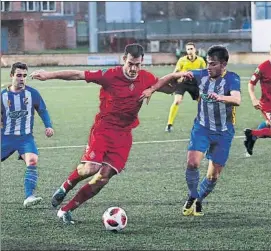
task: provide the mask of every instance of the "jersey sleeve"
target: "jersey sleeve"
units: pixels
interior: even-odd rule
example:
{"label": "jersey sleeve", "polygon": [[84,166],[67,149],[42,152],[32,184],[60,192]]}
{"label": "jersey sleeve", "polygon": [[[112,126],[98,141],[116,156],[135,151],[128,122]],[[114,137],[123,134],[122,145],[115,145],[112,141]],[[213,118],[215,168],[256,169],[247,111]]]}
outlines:
{"label": "jersey sleeve", "polygon": [[87,83],[92,82],[97,84],[100,85],[104,86],[105,84],[104,77],[104,73],[105,75],[106,70],[99,69],[101,70],[93,71],[87,71],[83,72],[85,73],[85,80]]}
{"label": "jersey sleeve", "polygon": [[46,105],[43,99],[40,94],[37,90],[33,90],[32,92],[33,98],[33,104],[36,111],[39,112],[41,110],[46,110]]}
{"label": "jersey sleeve", "polygon": [[261,79],[263,68],[263,64],[262,64],[258,66],[255,70],[252,76],[251,77],[251,78],[249,83],[255,86],[260,79]]}
{"label": "jersey sleeve", "polygon": [[201,81],[202,74],[202,70],[194,70],[190,71],[193,73],[194,78],[192,79],[195,81],[192,81],[198,84],[196,85],[200,85]]}
{"label": "jersey sleeve", "polygon": [[231,79],[230,84],[230,91],[241,91],[241,88],[240,79],[239,75],[235,74],[234,74]]}
{"label": "jersey sleeve", "polygon": [[33,105],[35,109],[38,113],[42,120],[44,124],[45,128],[52,128],[52,123],[45,103],[39,92],[37,90],[33,90],[32,92],[33,96]]}
{"label": "jersey sleeve", "polygon": [[154,85],[158,82],[159,78],[152,74],[152,73],[145,71],[144,70],[144,74],[143,76],[145,87],[146,89]]}

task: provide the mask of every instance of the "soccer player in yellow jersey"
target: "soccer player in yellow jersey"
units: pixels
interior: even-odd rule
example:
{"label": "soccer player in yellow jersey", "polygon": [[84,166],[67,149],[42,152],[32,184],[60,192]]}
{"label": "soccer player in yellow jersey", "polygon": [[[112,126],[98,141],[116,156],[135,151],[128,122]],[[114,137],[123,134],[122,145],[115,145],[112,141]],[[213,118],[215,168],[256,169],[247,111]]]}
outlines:
{"label": "soccer player in yellow jersey", "polygon": [[[193,100],[197,100],[199,95],[198,87],[197,84],[193,83],[193,82],[189,80],[184,83],[180,84],[179,88],[175,91],[175,95],[173,104],[171,106],[167,126],[165,130],[167,132],[171,132],[173,128],[173,123],[176,117],[179,107],[180,103],[182,102],[184,93],[187,91],[191,96]],[[193,70],[206,68],[206,64],[203,58],[196,55],[196,47],[194,43],[190,42],[186,44],[186,49],[187,55],[179,59],[176,65],[174,72],[181,71],[183,72]]]}

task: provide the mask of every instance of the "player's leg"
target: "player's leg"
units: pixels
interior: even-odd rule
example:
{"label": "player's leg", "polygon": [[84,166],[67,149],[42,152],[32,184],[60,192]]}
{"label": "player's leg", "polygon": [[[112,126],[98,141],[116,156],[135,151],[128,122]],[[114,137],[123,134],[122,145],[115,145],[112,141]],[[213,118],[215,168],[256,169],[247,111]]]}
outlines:
{"label": "player's leg", "polygon": [[20,141],[18,141],[18,150],[20,157],[24,160],[26,165],[26,169],[24,177],[24,189],[25,195],[24,206],[27,207],[38,204],[42,201],[42,198],[34,195],[37,186],[38,176],[37,168],[38,158],[38,150],[34,140],[34,138],[32,134],[30,134],[28,135],[21,136]]}
{"label": "player's leg", "polygon": [[90,199],[100,192],[100,191],[109,181],[117,172],[112,168],[108,165],[104,164],[100,167],[100,169],[87,184],[83,186],[69,202],[58,211],[58,217],[63,219],[64,223],[69,223],[73,224],[74,223],[71,217],[71,212],[77,208],[86,201]]}
{"label": "player's leg", "polygon": [[114,175],[121,172],[124,168],[127,161],[132,144],[132,136],[130,132],[115,132],[108,130],[103,134],[108,141],[107,148],[103,163],[99,170],[92,178],[89,182],[81,188],[71,201],[69,201],[67,205],[63,206],[58,212],[58,217],[62,218],[64,222],[68,223],[72,223],[71,212],[83,203],[88,200],[95,196],[109,181]]}
{"label": "player's leg", "polygon": [[258,127],[257,129],[251,129],[247,128],[244,130],[245,136],[244,144],[248,154],[251,155],[253,154],[253,150],[255,143],[258,138],[267,138],[271,137],[271,131],[270,127],[271,121],[271,113],[262,111],[262,113],[266,121],[261,123]]}
{"label": "player's leg", "polygon": [[68,192],[74,188],[77,184],[79,182],[87,178],[92,176],[98,172],[102,164],[104,153],[105,155],[106,144],[104,134],[99,132],[93,127],[92,127],[89,135],[88,144],[81,159],[82,163],[78,165],[76,169],[72,172],[60,187],[56,191],[53,195],[51,202],[53,207],[56,207],[61,204]]}
{"label": "player's leg", "polygon": [[187,185],[189,192],[189,196],[183,207],[183,215],[187,216],[193,214],[195,201],[198,197],[198,186],[200,174],[199,171],[200,161],[204,158],[204,154],[209,146],[209,140],[206,131],[206,129],[199,125],[194,125],[193,129],[192,127],[190,142],[188,148],[187,163],[187,167],[185,173]]}
{"label": "player's leg", "polygon": [[176,91],[174,97],[174,101],[171,106],[168,118],[168,122],[165,131],[167,132],[171,132],[173,127],[173,124],[177,115],[179,109],[179,105],[180,105],[183,99],[183,95],[185,91],[183,89],[179,89],[181,90]]}
{"label": "player's leg", "polygon": [[206,177],[204,177],[200,184],[199,195],[197,200],[195,209],[194,214],[196,216],[201,216],[203,215],[201,202],[202,203],[203,199],[211,193],[215,187],[219,176],[228,159],[230,149],[232,140],[234,135],[234,129],[229,129],[229,130],[217,135],[210,136],[211,140],[211,144],[206,156],[209,161],[208,169]]}
{"label": "player's leg", "polygon": [[63,184],[56,191],[53,195],[51,201],[52,206],[56,208],[57,207],[62,203],[69,191],[73,189],[77,184],[79,182],[87,178],[92,176],[98,172],[101,167],[101,164],[94,163],[90,162],[85,162],[87,163],[82,163],[78,165],[76,169],[71,173]]}

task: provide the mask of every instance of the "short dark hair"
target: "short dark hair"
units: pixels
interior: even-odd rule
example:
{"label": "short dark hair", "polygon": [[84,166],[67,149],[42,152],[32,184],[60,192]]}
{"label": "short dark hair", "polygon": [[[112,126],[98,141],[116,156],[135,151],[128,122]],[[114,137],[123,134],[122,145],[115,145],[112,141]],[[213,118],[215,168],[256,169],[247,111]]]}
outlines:
{"label": "short dark hair", "polygon": [[196,48],[195,43],[191,42],[188,42],[188,44],[187,42],[185,46],[191,45],[195,48]]}
{"label": "short dark hair", "polygon": [[228,62],[229,58],[229,53],[226,47],[221,45],[214,45],[212,46],[208,49],[207,54],[208,56],[212,57],[216,56],[219,60],[219,61],[223,61]]}
{"label": "short dark hair", "polygon": [[10,74],[13,75],[14,75],[16,69],[19,68],[19,69],[28,70],[28,68],[27,64],[21,62],[17,62],[15,63],[11,66],[11,70]]}
{"label": "short dark hair", "polygon": [[130,54],[135,58],[137,58],[141,56],[142,56],[143,59],[144,55],[144,49],[140,44],[132,43],[134,44],[130,44],[126,45],[124,53],[124,55],[128,56],[126,55]]}

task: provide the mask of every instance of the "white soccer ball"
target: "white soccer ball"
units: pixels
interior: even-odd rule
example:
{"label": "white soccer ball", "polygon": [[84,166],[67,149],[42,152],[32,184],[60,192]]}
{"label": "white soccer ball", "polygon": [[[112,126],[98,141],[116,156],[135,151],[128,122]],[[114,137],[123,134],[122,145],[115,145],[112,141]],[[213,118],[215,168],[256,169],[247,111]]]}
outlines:
{"label": "white soccer ball", "polygon": [[126,213],[122,208],[118,207],[109,207],[104,213],[102,217],[102,220],[106,230],[113,231],[118,231],[122,230],[126,227],[128,218],[127,217]]}

